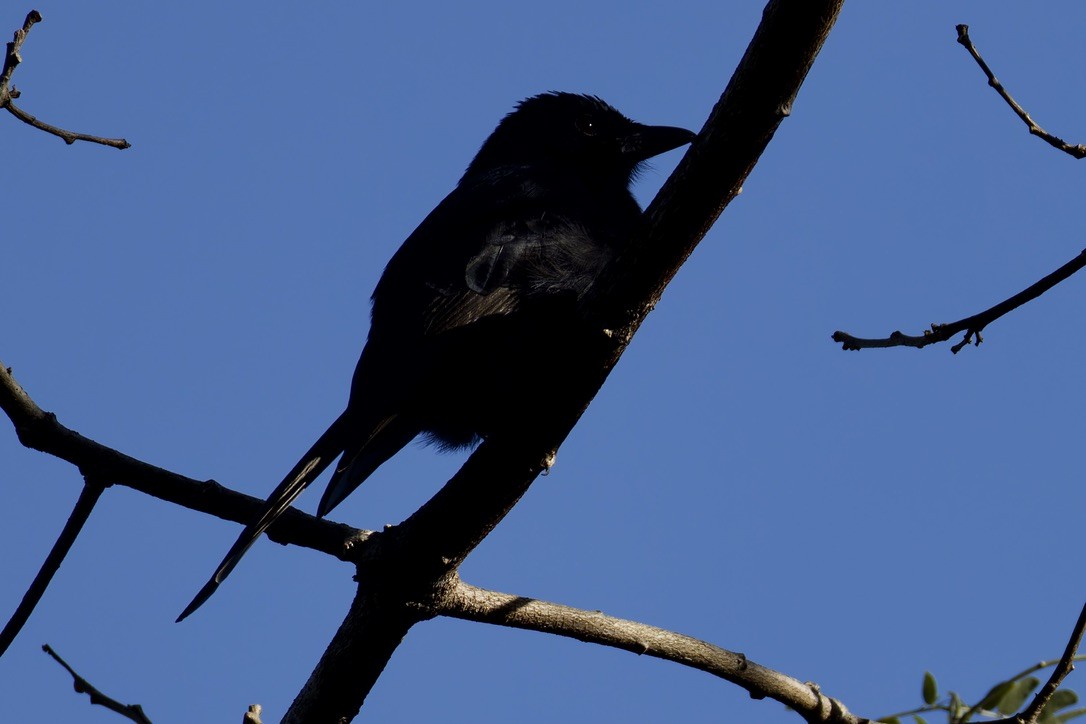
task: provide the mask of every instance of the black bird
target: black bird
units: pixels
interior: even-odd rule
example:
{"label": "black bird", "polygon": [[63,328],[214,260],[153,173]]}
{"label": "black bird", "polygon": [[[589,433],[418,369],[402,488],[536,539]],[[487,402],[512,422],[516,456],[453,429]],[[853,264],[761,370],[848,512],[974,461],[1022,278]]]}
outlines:
{"label": "black bird", "polygon": [[391,258],[372,296],[371,331],[354,373],[347,407],[274,490],[257,519],[246,527],[211,578],[177,620],[182,620],[206,601],[255,541],[338,456],[339,460],[316,513],[323,517],[381,465],[420,433],[446,450],[472,445],[482,438],[525,433],[540,410],[557,392],[590,331],[580,310],[596,291],[595,283],[641,222],[641,210],[628,188],[645,160],[692,141],[695,134],[682,128],[637,124],[597,97],[555,92],[527,98],[502,120],[483,145],[454,190],[426,218]]}

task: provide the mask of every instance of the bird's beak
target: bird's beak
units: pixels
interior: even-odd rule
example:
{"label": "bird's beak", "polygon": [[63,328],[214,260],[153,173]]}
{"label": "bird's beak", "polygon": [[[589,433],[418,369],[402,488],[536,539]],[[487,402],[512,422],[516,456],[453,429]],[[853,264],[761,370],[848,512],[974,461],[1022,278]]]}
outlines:
{"label": "bird's beak", "polygon": [[684,128],[665,126],[648,126],[637,124],[634,130],[623,139],[622,148],[623,154],[631,157],[640,162],[688,143],[692,142],[696,134]]}

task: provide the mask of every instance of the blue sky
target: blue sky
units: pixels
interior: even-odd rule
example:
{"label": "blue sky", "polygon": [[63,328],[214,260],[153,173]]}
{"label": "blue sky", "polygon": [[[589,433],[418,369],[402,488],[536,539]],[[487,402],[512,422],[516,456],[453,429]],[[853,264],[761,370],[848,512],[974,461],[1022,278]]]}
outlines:
{"label": "blue sky", "polygon": [[[1068,0],[1034,7],[977,2],[849,3],[792,110],[746,185],[676,279],[545,476],[462,568],[469,583],[628,617],[695,635],[821,687],[871,717],[916,705],[925,668],[967,697],[1061,648],[1084,599],[1081,477],[1085,278],[1075,278],[987,330],[981,348],[843,352],[829,340],[835,328],[870,337],[963,317],[1013,294],[1082,250],[1082,166],[1028,135],[955,41],[954,24],[965,21],[999,77],[1043,126],[1075,143],[1086,141],[1081,35],[1086,5]],[[369,294],[389,255],[452,186],[497,120],[520,98],[549,89],[596,93],[640,121],[700,128],[756,27],[763,3],[557,2],[530,6],[505,3],[141,4],[44,2],[15,77],[23,108],[56,125],[129,139],[130,151],[64,144],[3,115],[0,136],[4,165],[0,356],[38,403],[77,431],[149,462],[263,497],[340,410],[367,327]],[[236,536],[236,526],[120,489],[110,489],[31,622],[0,663],[0,720],[117,722],[73,693],[65,674],[38,649],[47,642],[104,691],[142,705],[155,721],[235,721],[255,701],[277,722],[350,605],[352,569],[315,553],[261,542],[206,608],[180,626],[172,622]],[[796,715],[698,671],[543,635],[440,619],[415,628],[362,710],[371,721],[797,721]],[[0,612],[13,610],[76,500],[81,480],[69,465],[21,448],[9,426],[0,424],[0,474],[7,503],[0,512]],[[333,517],[366,529],[400,521],[436,490],[464,458],[411,446],[380,470]],[[657,159],[636,188],[647,202],[678,160],[678,152]],[[0,31],[13,32],[30,8],[7,5]],[[312,512],[316,490],[298,502]]]}

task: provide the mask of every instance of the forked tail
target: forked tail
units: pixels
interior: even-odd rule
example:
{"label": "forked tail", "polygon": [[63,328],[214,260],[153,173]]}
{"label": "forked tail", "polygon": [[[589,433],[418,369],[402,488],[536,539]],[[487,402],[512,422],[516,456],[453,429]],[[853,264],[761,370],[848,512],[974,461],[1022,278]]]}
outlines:
{"label": "forked tail", "polygon": [[322,473],[343,450],[345,433],[348,426],[345,412],[331,425],[287,475],[267,499],[259,516],[243,530],[214,573],[176,620],[180,622],[194,612],[213,595],[217,588],[266,529],[271,526],[309,484]]}

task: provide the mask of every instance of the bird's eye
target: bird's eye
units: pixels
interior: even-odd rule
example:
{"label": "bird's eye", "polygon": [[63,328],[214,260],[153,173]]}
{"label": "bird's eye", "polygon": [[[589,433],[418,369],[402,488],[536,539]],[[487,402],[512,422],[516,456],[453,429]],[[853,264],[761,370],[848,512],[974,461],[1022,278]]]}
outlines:
{"label": "bird's eye", "polygon": [[579,131],[586,136],[595,136],[598,131],[598,126],[592,116],[588,115],[584,115],[577,120],[576,125]]}

